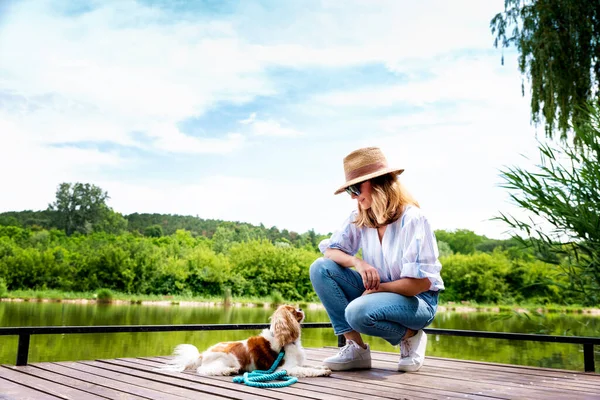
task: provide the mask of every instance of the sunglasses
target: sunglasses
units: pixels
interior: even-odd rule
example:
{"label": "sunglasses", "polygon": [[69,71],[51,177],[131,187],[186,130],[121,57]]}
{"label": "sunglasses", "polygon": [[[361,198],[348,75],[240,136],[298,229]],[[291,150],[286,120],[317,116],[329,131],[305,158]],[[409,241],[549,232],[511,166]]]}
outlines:
{"label": "sunglasses", "polygon": [[360,187],[362,183],[363,182],[356,184],[348,186],[345,190],[349,195],[353,195],[358,196],[361,194]]}

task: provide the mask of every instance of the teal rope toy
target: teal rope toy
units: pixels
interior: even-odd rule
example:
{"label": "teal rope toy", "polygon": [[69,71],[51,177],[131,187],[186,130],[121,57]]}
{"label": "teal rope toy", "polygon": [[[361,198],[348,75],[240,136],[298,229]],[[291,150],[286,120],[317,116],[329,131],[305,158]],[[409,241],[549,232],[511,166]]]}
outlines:
{"label": "teal rope toy", "polygon": [[[283,350],[282,350],[270,369],[266,371],[260,370],[256,370],[249,373],[245,372],[242,376],[237,376],[233,378],[233,383],[242,383],[248,386],[263,388],[279,388],[289,386],[298,381],[297,377],[288,376],[286,370],[275,371],[285,354]],[[280,380],[284,382],[268,382],[266,381]]]}

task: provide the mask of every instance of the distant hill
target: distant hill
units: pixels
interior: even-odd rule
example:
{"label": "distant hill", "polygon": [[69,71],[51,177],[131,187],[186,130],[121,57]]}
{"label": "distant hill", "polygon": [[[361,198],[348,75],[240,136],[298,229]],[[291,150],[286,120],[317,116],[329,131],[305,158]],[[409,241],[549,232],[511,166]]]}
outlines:
{"label": "distant hill", "polygon": [[[178,230],[188,230],[195,236],[202,236],[210,239],[218,232],[234,242],[241,242],[253,239],[267,239],[273,243],[280,242],[287,243],[295,247],[302,247],[308,245],[316,249],[319,241],[332,234],[319,234],[312,230],[303,233],[299,233],[285,229],[280,230],[275,226],[268,228],[261,224],[257,226],[248,223],[210,219],[204,219],[197,216],[187,216],[174,214],[142,213],[134,213],[122,216],[127,220],[127,231],[154,237],[174,234]],[[460,229],[454,231],[436,230],[436,235],[441,256],[454,253],[463,254],[470,254],[476,251],[491,253],[498,248],[502,250],[512,249],[518,253],[525,252],[534,255],[532,249],[523,249],[518,240],[514,239],[501,240],[491,239],[468,230]],[[26,211],[0,213],[0,226],[15,226],[34,229],[55,229],[56,212],[51,210],[37,211],[26,210]]]}
{"label": "distant hill", "polygon": [[[316,234],[313,230],[300,234],[296,232],[285,229],[280,230],[276,227],[267,228],[263,225],[256,226],[248,223],[209,219],[205,219],[195,216],[171,214],[145,213],[135,213],[123,216],[127,221],[127,231],[136,232],[148,236],[155,236],[170,235],[181,229],[189,231],[195,236],[213,237],[219,227],[232,232],[234,240],[238,239],[267,239],[273,242],[287,242],[295,246],[302,246],[309,244],[316,247],[320,239],[331,234],[325,235]],[[0,213],[0,225],[9,226],[16,226],[34,229],[50,229],[57,228],[55,211],[48,210],[38,211],[27,210]]]}

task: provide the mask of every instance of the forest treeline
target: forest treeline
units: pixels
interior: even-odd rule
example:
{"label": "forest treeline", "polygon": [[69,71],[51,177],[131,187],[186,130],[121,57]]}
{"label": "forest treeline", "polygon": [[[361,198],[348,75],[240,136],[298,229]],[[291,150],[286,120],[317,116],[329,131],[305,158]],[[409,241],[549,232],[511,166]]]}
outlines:
{"label": "forest treeline", "polygon": [[[230,240],[237,242],[247,241],[253,239],[266,239],[272,242],[285,242],[296,247],[300,247],[310,244],[315,247],[325,235],[318,235],[312,230],[302,234],[284,229],[280,230],[275,226],[268,228],[261,224],[257,226],[248,223],[234,222],[212,219],[203,219],[196,216],[189,216],[165,214],[134,213],[127,215],[122,215],[108,209],[102,222],[91,225],[90,230],[79,233],[102,232],[120,234],[127,232],[148,237],[159,237],[172,235],[178,230],[185,230],[190,232],[193,237],[202,236],[211,239],[215,234],[228,236]],[[24,211],[0,213],[0,226],[14,226],[36,230],[61,229],[61,212],[51,209],[39,211]]]}
{"label": "forest treeline", "polygon": [[[51,289],[80,292],[106,288],[124,293],[203,296],[220,296],[229,291],[234,296],[265,297],[278,290],[286,300],[318,301],[310,282],[308,272],[310,264],[321,255],[317,247],[320,240],[329,236],[310,231],[302,234],[243,223],[203,219],[191,216],[152,214],[134,214],[123,216],[125,223],[120,222],[121,230],[74,232],[69,236],[64,230],[52,226],[56,211],[47,210],[0,213],[0,284],[8,290],[33,289]],[[517,240],[494,240],[467,230],[448,231],[438,230],[436,234],[439,244],[444,279],[447,289],[442,295],[442,301],[468,301],[498,304],[585,304],[585,300],[568,292],[569,281],[559,266],[543,262],[531,249],[524,249]]]}

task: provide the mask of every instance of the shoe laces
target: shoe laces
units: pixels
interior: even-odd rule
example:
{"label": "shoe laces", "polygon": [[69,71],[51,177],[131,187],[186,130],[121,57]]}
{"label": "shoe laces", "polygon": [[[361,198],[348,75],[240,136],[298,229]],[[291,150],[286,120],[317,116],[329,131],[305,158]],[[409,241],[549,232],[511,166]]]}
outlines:
{"label": "shoe laces", "polygon": [[401,343],[401,358],[405,358],[409,357],[412,349],[411,348],[411,342],[408,340],[402,340]]}
{"label": "shoe laces", "polygon": [[347,341],[346,345],[341,348],[338,353],[339,356],[342,356],[349,352],[351,348],[356,346],[356,345],[353,341],[349,340],[350,341]]}

